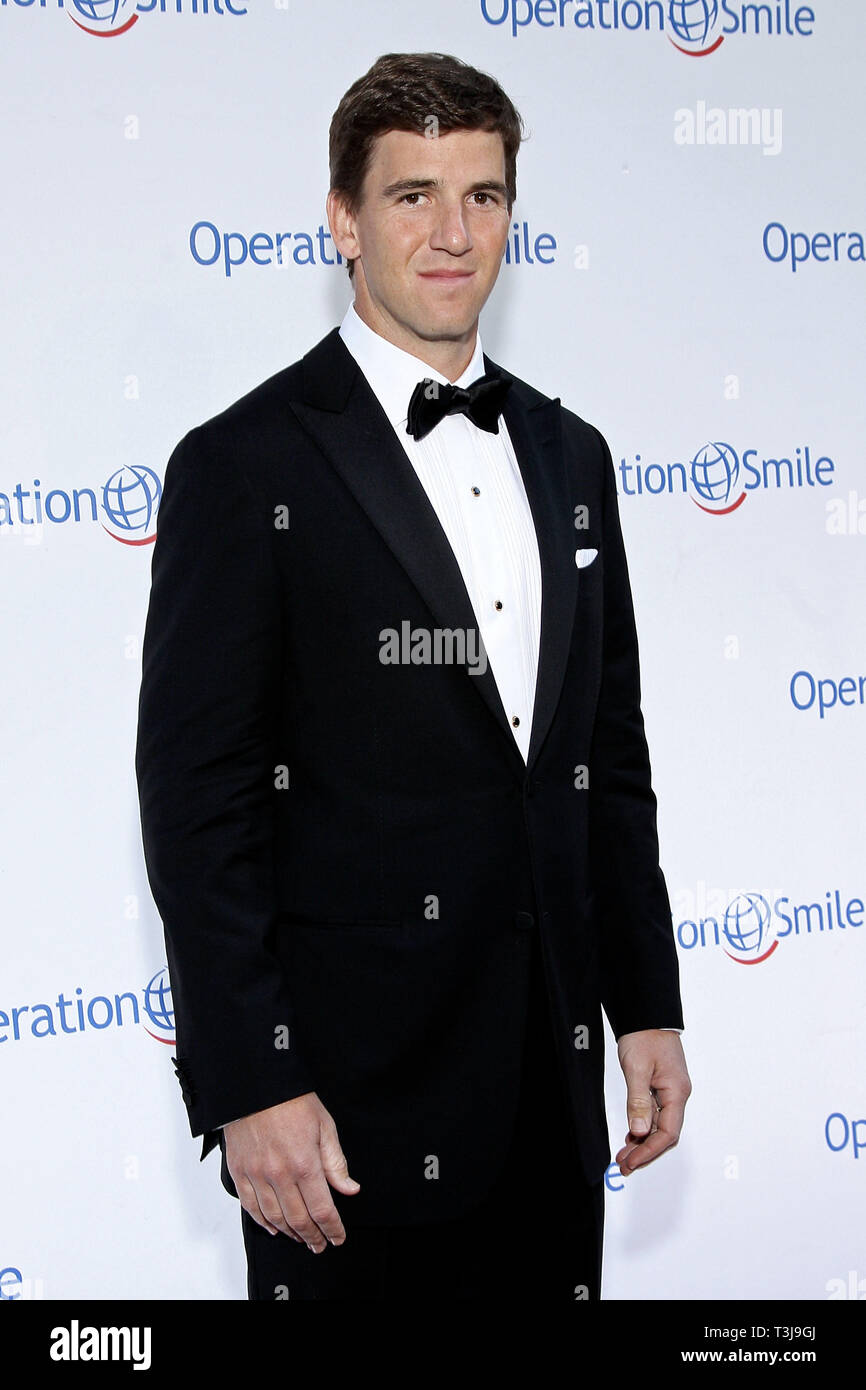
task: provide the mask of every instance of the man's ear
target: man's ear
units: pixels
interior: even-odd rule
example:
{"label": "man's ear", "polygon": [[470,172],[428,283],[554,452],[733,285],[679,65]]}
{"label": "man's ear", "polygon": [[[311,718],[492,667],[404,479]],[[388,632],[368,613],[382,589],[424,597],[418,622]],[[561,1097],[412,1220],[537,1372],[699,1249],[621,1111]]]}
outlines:
{"label": "man's ear", "polygon": [[356,260],[360,253],[360,247],[357,239],[354,216],[348,209],[341,194],[331,189],[327,198],[327,215],[331,234],[337,249],[346,261]]}

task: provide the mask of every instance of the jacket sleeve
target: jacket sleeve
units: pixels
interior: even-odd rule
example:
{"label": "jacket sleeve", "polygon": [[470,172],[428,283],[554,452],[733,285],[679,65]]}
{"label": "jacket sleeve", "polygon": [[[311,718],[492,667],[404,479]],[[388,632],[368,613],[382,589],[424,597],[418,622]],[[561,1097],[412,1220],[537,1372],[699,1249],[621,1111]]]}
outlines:
{"label": "jacket sleeve", "polygon": [[170,456],[165,476],[152,561],[152,583],[144,640],[135,761],[145,862],[152,894],[163,923],[176,1026],[176,1067],[193,1135],[205,1134],[202,1157],[217,1144],[216,1126],[316,1089],[295,1047],[289,986],[271,946],[276,914],[273,862],[274,751],[284,650],[281,595],[275,563],[273,521],[256,500],[223,430],[203,425],[186,435]]}
{"label": "jacket sleeve", "polygon": [[595,898],[594,909],[599,931],[602,1002],[615,1036],[651,1028],[683,1028],[678,968],[667,887],[660,867],[655,799],[640,699],[639,655],[631,590],[619,517],[613,463],[606,441],[599,434],[605,473],[602,534],[604,564],[603,631],[603,666],[589,769],[590,817],[590,862]]}

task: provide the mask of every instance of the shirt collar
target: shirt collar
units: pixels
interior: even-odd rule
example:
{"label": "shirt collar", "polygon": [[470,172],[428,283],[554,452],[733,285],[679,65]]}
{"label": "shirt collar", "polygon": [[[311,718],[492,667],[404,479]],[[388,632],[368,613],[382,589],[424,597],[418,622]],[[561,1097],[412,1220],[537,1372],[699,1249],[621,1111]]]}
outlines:
{"label": "shirt collar", "polygon": [[[366,377],[391,423],[396,427],[406,424],[410,399],[416,384],[426,376],[447,385],[449,379],[435,368],[387,340],[368,326],[350,304],[340,326],[340,336]],[[481,337],[478,331],[473,355],[465,371],[453,384],[464,387],[485,374]]]}

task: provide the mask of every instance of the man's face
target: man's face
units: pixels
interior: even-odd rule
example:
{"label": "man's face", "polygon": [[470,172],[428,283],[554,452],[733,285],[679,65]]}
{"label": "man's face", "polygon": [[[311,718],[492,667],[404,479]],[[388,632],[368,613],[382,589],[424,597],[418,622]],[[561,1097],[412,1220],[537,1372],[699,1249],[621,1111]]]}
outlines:
{"label": "man's face", "polygon": [[429,358],[430,343],[473,345],[479,314],[494,285],[504,253],[510,221],[505,184],[505,158],[501,136],[495,132],[458,130],[431,138],[411,132],[391,131],[376,139],[357,212],[351,215],[333,194],[329,198],[329,217],[336,244],[343,255],[354,260],[355,306],[361,317],[384,337],[417,356]]}

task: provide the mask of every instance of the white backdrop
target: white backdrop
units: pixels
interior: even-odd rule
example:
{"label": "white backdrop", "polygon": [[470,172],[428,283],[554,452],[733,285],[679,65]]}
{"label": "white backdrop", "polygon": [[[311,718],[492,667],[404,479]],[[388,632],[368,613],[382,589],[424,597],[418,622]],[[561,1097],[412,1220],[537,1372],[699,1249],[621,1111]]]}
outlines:
{"label": "white backdrop", "polygon": [[[626,1182],[608,1175],[605,1298],[866,1298],[862,1189],[866,1175],[863,803],[866,538],[862,78],[866,12],[858,0],[768,3],[527,0],[232,1],[0,0],[4,190],[0,367],[0,560],[3,598],[2,861],[0,1296],[241,1299],[247,1295],[238,1206],[220,1187],[217,1154],[201,1166],[172,1068],[164,944],[143,868],[133,765],[141,645],[160,480],[171,448],[185,432],[303,353],[342,317],[351,289],[324,235],[328,121],[343,91],[383,51],[447,50],[495,74],[523,114],[530,133],[518,159],[517,243],[481,322],[487,352],[603,429],[615,457],[640,630],[645,712],[681,963],[692,1096],[680,1148]],[[614,1152],[624,1134],[624,1090],[611,1047],[608,1096]]]}

